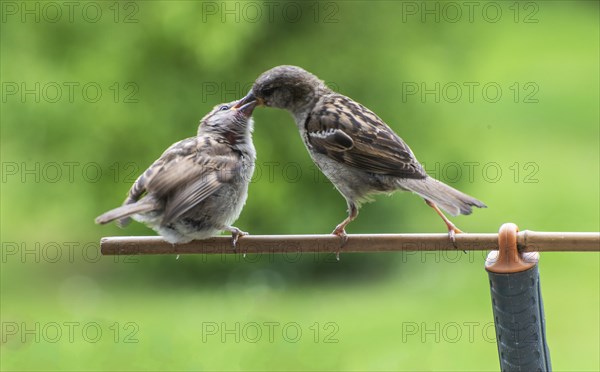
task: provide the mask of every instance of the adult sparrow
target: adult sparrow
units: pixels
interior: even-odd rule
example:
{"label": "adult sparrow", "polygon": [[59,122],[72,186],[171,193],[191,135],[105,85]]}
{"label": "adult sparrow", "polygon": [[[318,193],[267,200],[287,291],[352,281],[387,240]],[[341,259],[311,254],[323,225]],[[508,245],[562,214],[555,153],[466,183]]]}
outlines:
{"label": "adult sparrow", "polygon": [[422,197],[440,216],[447,226],[450,239],[455,244],[454,234],[462,232],[440,211],[439,207],[454,216],[460,214],[471,214],[473,206],[481,208],[486,207],[484,203],[428,176],[409,147],[386,123],[370,110],[352,99],[333,91],[314,75],[296,66],[279,66],[265,72],[255,81],[251,90],[241,102],[258,101],[259,105],[284,109],[291,113],[300,132],[301,137],[314,162],[346,199],[348,206],[348,217],[334,229],[333,234],[342,237],[344,244],[347,239],[345,227],[357,217],[360,203],[371,200],[369,196],[378,193],[389,193],[399,190],[411,191]]}
{"label": "adult sparrow", "polygon": [[254,171],[256,154],[252,139],[253,122],[251,115],[257,103],[247,100],[218,105],[201,120],[196,136],[185,139],[170,146],[133,184],[122,206],[107,212],[95,219],[97,224],[105,224],[114,220],[122,227],[128,224],[131,218],[144,223],[159,233],[169,243],[184,243],[196,239],[208,238],[224,230],[231,231],[234,248],[239,237],[247,234],[231,224],[238,218],[246,201],[249,182]]}

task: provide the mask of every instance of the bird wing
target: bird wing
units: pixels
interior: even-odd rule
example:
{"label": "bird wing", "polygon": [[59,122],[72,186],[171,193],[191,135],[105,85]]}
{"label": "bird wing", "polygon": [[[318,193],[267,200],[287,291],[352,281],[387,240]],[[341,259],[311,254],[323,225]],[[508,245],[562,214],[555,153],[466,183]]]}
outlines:
{"label": "bird wing", "polygon": [[131,204],[137,201],[146,193],[148,183],[152,181],[156,175],[160,173],[163,168],[172,161],[176,161],[177,158],[190,155],[196,148],[196,137],[191,137],[173,144],[154,162],[139,176],[129,190],[128,195],[123,204]]}
{"label": "bird wing", "polygon": [[318,105],[319,109],[313,111],[307,119],[306,124],[307,137],[308,141],[316,151],[344,164],[372,173],[408,178],[422,179],[426,177],[426,173],[406,143],[383,122],[380,118],[367,108],[342,95],[336,95],[325,99]]}
{"label": "bird wing", "polygon": [[[148,185],[154,178],[164,167],[167,164],[175,158],[184,156],[191,153],[196,147],[196,137],[192,137],[178,142],[172,145],[149,167],[138,177],[131,187],[125,200],[123,206],[132,204],[138,202],[147,192]],[[125,227],[131,220],[130,216],[118,219],[117,224],[121,227]]]}
{"label": "bird wing", "polygon": [[195,142],[184,146],[174,145],[164,153],[159,160],[155,163],[158,169],[152,173],[147,182],[147,192],[155,194],[158,198],[166,198],[166,204],[162,224],[165,225],[179,218],[215,192],[224,184],[231,182],[235,174],[239,173],[240,162],[236,154],[227,149],[225,145],[217,143],[212,143],[202,147],[197,147]]}

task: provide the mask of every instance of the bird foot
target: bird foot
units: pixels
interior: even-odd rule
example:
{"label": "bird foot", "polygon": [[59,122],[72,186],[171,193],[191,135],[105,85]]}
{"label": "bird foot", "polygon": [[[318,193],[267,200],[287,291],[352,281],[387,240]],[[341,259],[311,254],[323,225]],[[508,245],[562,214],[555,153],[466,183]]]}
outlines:
{"label": "bird foot", "polygon": [[340,251],[346,244],[348,240],[348,236],[346,232],[345,231],[345,226],[341,225],[338,225],[332,233],[332,234],[340,237],[342,241],[341,244],[336,253],[336,260],[339,261],[340,259]]}
{"label": "bird foot", "polygon": [[[442,218],[448,229],[448,236],[453,245],[455,249],[458,248],[456,242],[455,235],[463,232],[454,225],[441,211],[431,200],[425,199],[426,204],[435,210],[438,215]],[[467,252],[463,250],[464,254]]]}
{"label": "bird foot", "polygon": [[234,252],[237,252],[237,243],[239,239],[240,238],[250,234],[247,232],[245,232],[235,227],[231,227],[229,230],[231,231],[232,235],[232,246],[234,250]]}
{"label": "bird foot", "polygon": [[[453,245],[455,249],[459,247],[457,245],[456,242],[456,237],[455,239],[456,234],[460,234],[464,232],[463,231],[457,228],[455,225],[451,224],[452,225],[448,225],[448,236]],[[463,250],[464,253],[467,253],[465,252],[467,251]]]}

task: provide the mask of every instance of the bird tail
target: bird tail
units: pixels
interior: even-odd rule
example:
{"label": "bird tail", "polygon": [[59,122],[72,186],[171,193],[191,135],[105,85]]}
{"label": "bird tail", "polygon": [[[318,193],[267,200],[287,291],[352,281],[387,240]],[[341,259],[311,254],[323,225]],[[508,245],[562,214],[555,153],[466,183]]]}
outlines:
{"label": "bird tail", "polygon": [[449,186],[437,180],[430,177],[422,179],[405,179],[401,180],[400,186],[405,189],[414,192],[423,198],[432,202],[453,216],[461,214],[467,215],[472,213],[472,207],[484,208],[488,207],[484,203]]}
{"label": "bird tail", "polygon": [[98,224],[105,224],[117,219],[120,220],[117,222],[120,227],[126,226],[130,221],[129,217],[135,214],[139,213],[148,212],[157,208],[154,203],[140,201],[132,204],[127,204],[117,208],[111,210],[101,215],[94,220]]}

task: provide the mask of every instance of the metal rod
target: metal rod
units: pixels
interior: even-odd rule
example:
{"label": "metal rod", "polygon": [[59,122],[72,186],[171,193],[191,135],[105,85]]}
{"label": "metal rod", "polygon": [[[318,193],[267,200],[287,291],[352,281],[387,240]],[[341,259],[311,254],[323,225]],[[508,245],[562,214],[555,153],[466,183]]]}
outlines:
{"label": "metal rod", "polygon": [[[224,236],[182,244],[170,244],[158,236],[146,237],[106,237],[101,239],[101,251],[103,255],[200,254],[269,253],[323,253],[339,251],[345,253],[372,252],[455,250],[476,251],[498,250],[498,233],[474,234],[456,234],[456,248],[450,242],[447,234],[362,234],[350,235],[346,245],[340,249],[341,241],[339,237],[331,235],[250,235],[240,238],[237,244],[237,250],[233,249],[230,237]],[[560,251],[583,252],[600,252],[600,232],[537,232],[525,230],[518,233],[517,241],[519,252],[556,252]]]}

